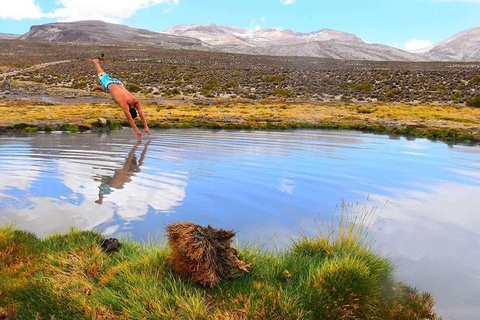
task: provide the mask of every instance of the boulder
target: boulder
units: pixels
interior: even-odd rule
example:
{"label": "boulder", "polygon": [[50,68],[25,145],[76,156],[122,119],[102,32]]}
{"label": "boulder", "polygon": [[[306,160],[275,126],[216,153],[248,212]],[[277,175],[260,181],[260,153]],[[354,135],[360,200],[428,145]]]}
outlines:
{"label": "boulder", "polygon": [[235,279],[248,272],[251,265],[237,258],[238,253],[237,250],[231,247],[232,239],[235,235],[235,232],[212,228],[211,226],[205,227],[189,222],[183,222],[172,224],[167,226],[168,240],[172,250],[169,259],[172,268],[178,273],[194,282],[204,286],[213,287],[218,284],[221,280]]}
{"label": "boulder", "polygon": [[7,91],[11,89],[11,84],[9,82],[5,81],[1,84],[0,89],[2,91]]}
{"label": "boulder", "polygon": [[98,118],[98,125],[104,127],[102,126],[106,126],[107,124],[107,123],[106,119],[102,118]]}
{"label": "boulder", "polygon": [[120,248],[121,244],[118,239],[114,238],[110,238],[108,239],[104,239],[101,244],[102,251],[107,253],[118,252],[119,248]]}

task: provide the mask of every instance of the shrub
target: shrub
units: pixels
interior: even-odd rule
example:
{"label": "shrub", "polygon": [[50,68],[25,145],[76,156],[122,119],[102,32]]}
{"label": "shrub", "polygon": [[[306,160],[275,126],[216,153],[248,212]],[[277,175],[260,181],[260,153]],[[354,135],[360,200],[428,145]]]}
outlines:
{"label": "shrub", "polygon": [[401,94],[403,91],[403,90],[399,88],[394,88],[396,89],[389,90],[386,94],[387,97],[389,97]]}
{"label": "shrub", "polygon": [[238,85],[239,84],[235,81],[231,80],[227,82],[222,86],[222,89],[226,91],[227,90],[236,88]]}
{"label": "shrub", "polygon": [[440,84],[438,84],[431,87],[432,92],[433,91],[444,91],[448,89],[444,86],[446,85]]}
{"label": "shrub", "polygon": [[292,92],[286,89],[280,88],[278,88],[270,92],[270,95],[278,96],[283,97],[290,97],[292,96]]}
{"label": "shrub", "polygon": [[43,127],[42,130],[42,131],[49,132],[54,131],[54,129],[51,125],[47,125]]}
{"label": "shrub", "polygon": [[205,91],[212,91],[216,89],[218,85],[218,81],[216,79],[212,79],[208,81],[207,82],[207,83],[203,85],[202,89]]}
{"label": "shrub", "polygon": [[215,94],[211,92],[213,91],[208,90],[204,90],[203,89],[202,94],[204,97],[208,97],[210,98],[215,97]]}
{"label": "shrub", "polygon": [[122,125],[118,122],[112,121],[111,119],[108,119],[107,118],[106,123],[110,130],[114,130],[121,129],[122,127]]}
{"label": "shrub", "polygon": [[135,84],[128,84],[127,86],[126,84],[126,89],[129,91],[136,93],[142,90],[143,89],[139,86]]}
{"label": "shrub", "polygon": [[78,132],[78,126],[74,124],[62,124],[60,128],[61,131]]}
{"label": "shrub", "polygon": [[475,77],[469,81],[469,84],[480,84],[480,76],[477,76]]}
{"label": "shrub", "polygon": [[34,82],[40,83],[44,83],[47,81],[43,78],[39,77],[35,77],[31,80]]}
{"label": "shrub", "polygon": [[470,99],[466,101],[467,106],[471,107],[480,108],[480,96],[476,96],[476,97]]}
{"label": "shrub", "polygon": [[367,83],[361,84],[355,83],[350,85],[350,88],[355,91],[369,92],[372,91],[373,87],[371,83]]}
{"label": "shrub", "polygon": [[87,82],[85,81],[80,81],[80,82],[73,84],[72,84],[71,88],[76,89],[85,89],[87,86]]}
{"label": "shrub", "polygon": [[18,124],[16,124],[12,127],[15,129],[22,129],[24,130],[30,128],[37,128],[37,126],[32,124],[22,123]]}

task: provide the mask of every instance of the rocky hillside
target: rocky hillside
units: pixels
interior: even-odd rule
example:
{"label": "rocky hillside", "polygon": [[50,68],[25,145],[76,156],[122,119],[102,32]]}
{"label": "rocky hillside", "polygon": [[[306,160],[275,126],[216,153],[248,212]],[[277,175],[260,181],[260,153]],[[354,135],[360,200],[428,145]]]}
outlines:
{"label": "rocky hillside", "polygon": [[209,47],[200,40],[192,38],[161,33],[149,31],[149,30],[131,28],[127,26],[123,25],[107,23],[102,21],[78,21],[80,22],[59,23],[55,23],[40,25],[35,25],[31,27],[29,32],[22,36],[18,39],[39,42],[88,43],[117,44],[149,45],[160,46],[167,48],[178,48],[201,49]]}
{"label": "rocky hillside", "polygon": [[[187,49],[224,52],[260,55],[318,57],[348,60],[390,61],[480,61],[480,28],[473,28],[459,33],[427,50],[409,52],[385,45],[366,43],[354,34],[330,29],[323,29],[308,33],[300,33],[289,30],[269,29],[252,30],[211,24],[199,25],[181,25],[167,29],[160,33],[142,29],[136,29],[123,25],[107,23],[100,21],[81,21],[66,23],[55,23],[32,26],[29,32],[17,39],[39,42],[47,42],[144,45],[173,49]],[[0,34],[0,39],[12,39],[17,35]]]}
{"label": "rocky hillside", "polygon": [[427,54],[431,60],[437,60],[472,61],[480,61],[480,27],[478,28],[472,28],[458,33],[434,46]]}
{"label": "rocky hillside", "polygon": [[383,61],[420,61],[428,58],[383,45],[367,44],[353,34],[330,29],[323,29],[309,33],[296,33],[290,30],[266,29],[253,30],[220,26],[213,24],[206,25],[182,25],[164,30],[165,33],[196,38],[210,45],[220,51],[253,54],[288,56],[302,56],[341,59]]}
{"label": "rocky hillside", "polygon": [[305,43],[319,41],[334,41],[344,43],[364,43],[361,39],[354,35],[345,32],[328,29],[323,29],[309,33],[295,33],[290,30],[264,29],[254,30],[221,26],[213,24],[203,25],[182,25],[164,30],[165,33],[196,38],[214,46],[225,46],[230,47],[234,46],[257,47],[262,47],[268,45],[285,45]]}

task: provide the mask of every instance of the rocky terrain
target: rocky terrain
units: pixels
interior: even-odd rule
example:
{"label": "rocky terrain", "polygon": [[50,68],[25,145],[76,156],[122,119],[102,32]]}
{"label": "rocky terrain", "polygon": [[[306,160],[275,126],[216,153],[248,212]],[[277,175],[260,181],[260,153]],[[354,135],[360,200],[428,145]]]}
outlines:
{"label": "rocky terrain", "polygon": [[[0,97],[7,99],[21,98],[31,88],[41,88],[34,96],[44,95],[48,92],[55,92],[61,96],[82,96],[96,80],[91,63],[85,60],[104,54],[103,66],[106,71],[125,82],[129,90],[150,99],[200,99],[237,98],[253,100],[270,98],[296,101],[321,102],[335,101],[360,103],[387,102],[454,104],[463,105],[467,100],[480,95],[480,63],[429,62],[425,63],[399,62],[369,62],[297,57],[256,56],[185,50],[169,50],[152,47],[75,45],[71,44],[47,44],[1,39],[0,70],[25,70],[5,78],[6,82],[17,84],[27,90],[16,97],[13,91],[0,90]],[[39,69],[27,69],[38,63],[71,60],[71,62],[43,66]],[[69,90],[63,94],[58,90]]]}

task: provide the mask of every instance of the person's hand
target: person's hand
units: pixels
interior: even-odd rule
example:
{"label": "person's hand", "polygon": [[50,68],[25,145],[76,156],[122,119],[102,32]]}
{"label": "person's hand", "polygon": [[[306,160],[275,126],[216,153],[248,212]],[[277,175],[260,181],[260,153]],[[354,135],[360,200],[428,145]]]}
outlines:
{"label": "person's hand", "polygon": [[145,132],[146,133],[149,135],[151,135],[151,133],[148,127],[147,129],[146,127]]}
{"label": "person's hand", "polygon": [[136,136],[137,134],[138,139],[141,139],[142,135],[140,131],[136,131]]}
{"label": "person's hand", "polygon": [[92,59],[91,62],[95,63],[99,63],[99,59]]}

